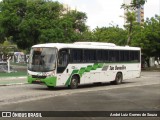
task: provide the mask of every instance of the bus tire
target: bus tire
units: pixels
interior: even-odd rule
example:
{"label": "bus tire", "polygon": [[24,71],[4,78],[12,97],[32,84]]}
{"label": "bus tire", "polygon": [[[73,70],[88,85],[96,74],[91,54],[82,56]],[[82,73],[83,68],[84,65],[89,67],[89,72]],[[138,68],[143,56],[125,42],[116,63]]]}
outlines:
{"label": "bus tire", "polygon": [[72,89],[76,89],[78,86],[78,81],[79,81],[77,76],[73,76],[71,79],[70,86],[68,86]]}
{"label": "bus tire", "polygon": [[114,81],[112,82],[116,85],[121,84],[123,79],[122,73],[118,72],[120,73],[117,73]]}

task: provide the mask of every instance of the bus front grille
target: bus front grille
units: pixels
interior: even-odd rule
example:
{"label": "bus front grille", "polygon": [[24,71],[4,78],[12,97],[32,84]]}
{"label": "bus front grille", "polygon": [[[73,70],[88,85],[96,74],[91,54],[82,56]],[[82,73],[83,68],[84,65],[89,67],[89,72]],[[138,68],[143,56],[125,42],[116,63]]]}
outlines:
{"label": "bus front grille", "polygon": [[32,78],[36,78],[45,79],[46,77],[47,76],[42,76],[32,75]]}

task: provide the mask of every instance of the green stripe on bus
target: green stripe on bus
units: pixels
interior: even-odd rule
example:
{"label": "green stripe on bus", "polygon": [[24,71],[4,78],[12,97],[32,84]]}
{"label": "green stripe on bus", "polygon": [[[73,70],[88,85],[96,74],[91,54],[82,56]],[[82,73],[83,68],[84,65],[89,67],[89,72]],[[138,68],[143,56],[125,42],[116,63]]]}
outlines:
{"label": "green stripe on bus", "polygon": [[98,68],[102,68],[104,64],[105,63],[99,63],[98,66]]}
{"label": "green stripe on bus", "polygon": [[85,68],[85,72],[90,72],[92,68],[92,65],[88,65],[86,69]]}
{"label": "green stripe on bus", "polygon": [[70,81],[73,74],[76,74],[80,71],[78,70],[73,70],[70,76],[67,80],[65,84],[66,86],[70,85]]}
{"label": "green stripe on bus", "polygon": [[67,80],[65,84],[66,86],[70,85],[71,78],[73,74],[78,74],[81,78],[85,72],[89,72],[93,70],[97,70],[98,68],[102,68],[104,64],[105,63],[98,63],[100,64],[96,63],[92,65],[88,65],[87,67],[83,67],[79,69],[81,70],[73,70],[71,74]]}
{"label": "green stripe on bus", "polygon": [[96,70],[98,67],[98,63],[96,63],[92,66],[92,70]]}
{"label": "green stripe on bus", "polygon": [[83,67],[79,70],[79,74],[81,78],[84,73],[86,68],[84,67]]}

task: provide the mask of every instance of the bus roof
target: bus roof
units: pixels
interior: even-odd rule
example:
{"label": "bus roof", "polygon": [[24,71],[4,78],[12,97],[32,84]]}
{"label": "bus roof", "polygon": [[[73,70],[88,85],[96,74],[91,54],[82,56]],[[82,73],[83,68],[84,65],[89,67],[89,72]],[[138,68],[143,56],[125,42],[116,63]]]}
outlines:
{"label": "bus roof", "polygon": [[140,50],[140,48],[138,47],[122,46],[118,46],[112,43],[95,42],[76,42],[74,43],[51,43],[39,44],[32,46],[32,48],[37,47],[54,47],[58,49],[58,50],[64,48],[75,48],[90,49],[108,49],[123,50]]}

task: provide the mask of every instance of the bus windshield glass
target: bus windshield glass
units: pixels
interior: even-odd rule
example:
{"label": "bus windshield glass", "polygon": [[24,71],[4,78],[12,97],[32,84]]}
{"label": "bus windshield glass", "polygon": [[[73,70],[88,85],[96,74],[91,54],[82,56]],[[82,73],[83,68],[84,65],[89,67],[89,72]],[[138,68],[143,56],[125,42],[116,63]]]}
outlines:
{"label": "bus windshield glass", "polygon": [[55,48],[46,48],[39,47],[35,48],[32,48],[30,54],[28,69],[35,72],[48,72],[54,70],[56,65],[56,59],[57,49]]}

